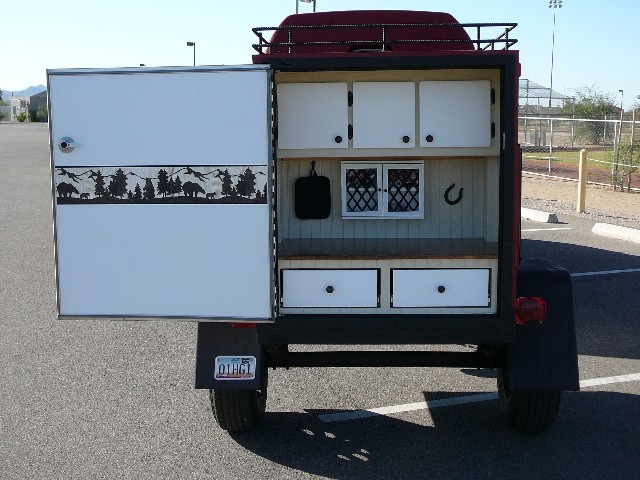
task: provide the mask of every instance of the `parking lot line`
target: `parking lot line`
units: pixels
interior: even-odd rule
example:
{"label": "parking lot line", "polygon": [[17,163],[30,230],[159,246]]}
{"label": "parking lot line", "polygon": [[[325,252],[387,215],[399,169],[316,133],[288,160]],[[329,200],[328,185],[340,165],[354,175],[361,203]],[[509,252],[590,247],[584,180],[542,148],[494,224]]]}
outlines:
{"label": "parking lot line", "polygon": [[[318,417],[321,422],[326,423],[361,419],[419,410],[467,404],[493,400],[499,398],[496,392],[491,393],[481,393],[443,399],[396,405],[392,406],[350,411],[319,415]],[[580,381],[580,387],[583,388],[636,381],[640,381],[640,373],[622,375],[592,379]]]}
{"label": "parking lot line", "polygon": [[610,270],[606,271],[597,271],[589,272],[571,273],[571,277],[594,276],[601,275],[605,275],[625,273],[631,273],[640,272],[640,268],[633,268],[629,269]]}
{"label": "parking lot line", "polygon": [[547,231],[568,230],[572,229],[569,227],[556,227],[554,228],[542,228],[526,229],[522,229],[521,232],[528,232]]}

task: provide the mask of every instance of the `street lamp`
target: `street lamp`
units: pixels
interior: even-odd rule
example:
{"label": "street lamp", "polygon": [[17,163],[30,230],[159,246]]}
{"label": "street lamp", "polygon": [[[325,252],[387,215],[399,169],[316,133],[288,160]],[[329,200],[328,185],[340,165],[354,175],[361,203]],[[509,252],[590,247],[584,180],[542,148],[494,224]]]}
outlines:
{"label": "street lamp", "polygon": [[313,12],[316,12],[316,0],[296,0],[296,14],[300,13],[299,12],[299,4],[300,2],[305,3],[312,3],[313,5]]}
{"label": "street lamp", "polygon": [[196,63],[196,53],[195,46],[196,46],[195,42],[188,42],[185,44],[189,47],[193,47],[193,64],[195,67]]}
{"label": "street lamp", "polygon": [[562,0],[548,0],[548,8],[553,9],[553,19],[552,40],[551,57],[550,80],[549,98],[550,134],[549,151],[548,174],[551,175],[551,165],[553,149],[553,121],[551,117],[553,86],[553,76],[554,56],[555,36],[556,14],[556,9],[562,8]]}

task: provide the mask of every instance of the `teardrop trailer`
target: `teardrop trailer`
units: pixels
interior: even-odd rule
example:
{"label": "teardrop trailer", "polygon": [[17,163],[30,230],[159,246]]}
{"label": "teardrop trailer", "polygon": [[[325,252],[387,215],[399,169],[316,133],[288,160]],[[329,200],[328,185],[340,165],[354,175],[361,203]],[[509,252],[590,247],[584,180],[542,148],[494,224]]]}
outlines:
{"label": "teardrop trailer", "polygon": [[[229,431],[253,430],[266,411],[268,369],[284,367],[468,367],[496,369],[501,413],[517,432],[544,432],[555,420],[562,391],[579,389],[571,284],[568,272],[544,259],[520,260],[520,152],[517,140],[518,53],[509,35],[516,24],[461,24],[444,12],[352,11],[291,15],[275,28],[258,28],[252,65],[192,67],[48,70],[48,80],[58,316],[62,318],[148,319],[198,321],[195,387],[210,390],[213,413],[220,426]],[[170,115],[161,101],[180,91],[190,98],[189,114]],[[290,351],[291,345],[324,345],[322,351]],[[472,351],[455,351],[442,345],[477,345]],[[488,40],[482,36],[498,26],[502,33]],[[347,346],[371,345],[369,352]],[[394,345],[383,352],[375,345]]]}

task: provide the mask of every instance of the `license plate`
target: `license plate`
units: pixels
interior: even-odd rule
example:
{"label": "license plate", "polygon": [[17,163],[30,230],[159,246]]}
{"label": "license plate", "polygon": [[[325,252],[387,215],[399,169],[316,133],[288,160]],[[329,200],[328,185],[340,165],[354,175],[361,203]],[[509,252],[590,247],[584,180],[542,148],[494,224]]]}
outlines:
{"label": "license plate", "polygon": [[215,380],[250,380],[255,379],[256,365],[256,358],[253,356],[218,356],[215,360]]}

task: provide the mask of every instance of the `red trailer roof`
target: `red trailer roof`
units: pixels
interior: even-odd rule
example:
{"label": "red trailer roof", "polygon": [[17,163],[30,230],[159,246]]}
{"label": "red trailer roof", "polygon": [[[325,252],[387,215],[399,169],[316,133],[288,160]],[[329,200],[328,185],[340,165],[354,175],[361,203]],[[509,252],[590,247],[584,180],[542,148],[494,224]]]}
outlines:
{"label": "red trailer roof", "polygon": [[[516,41],[508,39],[508,34],[517,24],[461,24],[449,13],[435,12],[391,10],[377,11],[363,11],[341,11],[291,15],[285,18],[278,27],[258,28],[252,29],[259,38],[259,43],[253,46],[259,54],[267,55],[314,54],[340,54],[366,51],[407,52],[468,51],[490,48],[506,49]],[[490,40],[480,38],[481,27],[504,27],[504,33]],[[477,38],[471,39],[464,27],[477,30]],[[270,40],[266,39],[262,32],[272,32]]]}

